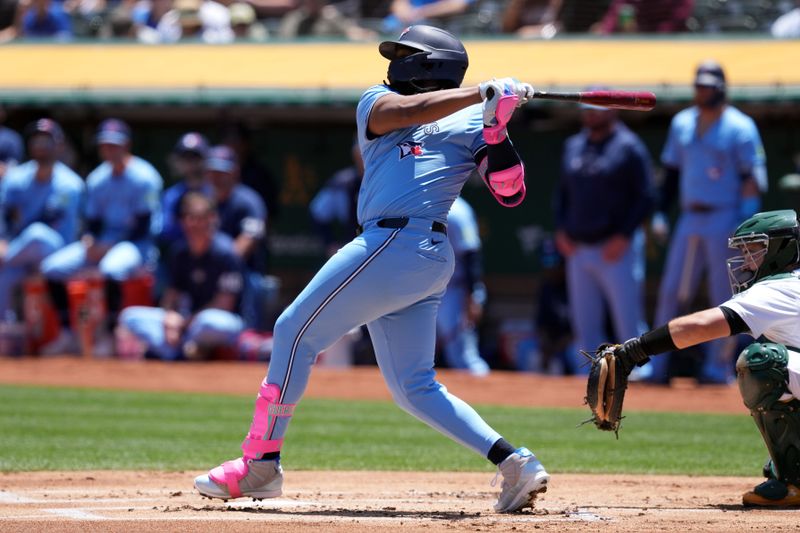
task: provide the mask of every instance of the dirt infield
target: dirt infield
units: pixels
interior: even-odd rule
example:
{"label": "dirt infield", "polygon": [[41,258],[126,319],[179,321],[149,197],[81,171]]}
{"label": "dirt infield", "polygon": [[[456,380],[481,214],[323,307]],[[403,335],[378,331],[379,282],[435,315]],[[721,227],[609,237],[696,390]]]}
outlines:
{"label": "dirt infield", "polygon": [[[0,474],[0,531],[82,531],[308,531],[352,533],[394,530],[437,532],[472,531],[604,531],[627,532],[654,531],[724,531],[797,529],[795,511],[746,510],[740,506],[741,494],[758,482],[758,478],[556,474],[547,493],[537,503],[536,511],[513,515],[496,515],[490,510],[498,489],[489,486],[491,476],[479,473],[362,472],[289,472],[282,498],[257,502],[248,500],[226,503],[199,498],[190,482],[198,472],[99,472],[45,472]],[[61,359],[0,359],[0,382],[141,390],[218,392],[253,395],[266,369],[258,364],[192,364],[134,363]],[[582,404],[583,380],[500,373],[483,380],[444,371],[439,378],[454,392],[472,402],[534,406],[578,407]],[[735,387],[697,387],[685,382],[674,388],[637,386],[630,396],[630,409],[744,413]],[[318,397],[389,399],[376,369],[333,370],[317,369],[313,374],[307,396]]]}

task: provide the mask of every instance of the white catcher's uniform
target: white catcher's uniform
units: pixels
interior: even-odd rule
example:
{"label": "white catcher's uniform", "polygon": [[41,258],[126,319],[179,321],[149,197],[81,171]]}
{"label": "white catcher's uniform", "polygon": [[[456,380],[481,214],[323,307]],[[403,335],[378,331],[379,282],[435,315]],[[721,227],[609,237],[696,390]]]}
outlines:
{"label": "white catcher's uniform", "polygon": [[[789,390],[795,398],[800,399],[800,338],[800,269],[793,271],[789,276],[757,282],[753,286],[720,305],[736,313],[749,327],[751,335],[756,339],[763,336],[771,342],[783,344],[788,348],[788,360]],[[791,399],[786,393],[780,400],[784,401]]]}

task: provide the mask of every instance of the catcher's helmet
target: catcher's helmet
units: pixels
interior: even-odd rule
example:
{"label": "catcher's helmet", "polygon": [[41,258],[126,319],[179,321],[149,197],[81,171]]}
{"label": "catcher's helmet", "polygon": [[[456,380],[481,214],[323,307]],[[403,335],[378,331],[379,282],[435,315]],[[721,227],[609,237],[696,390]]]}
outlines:
{"label": "catcher's helmet", "polygon": [[405,29],[397,40],[380,42],[379,51],[382,56],[390,60],[388,75],[389,86],[403,94],[411,94],[458,87],[462,84],[468,65],[467,53],[461,41],[447,31],[429,25],[415,25]]}
{"label": "catcher's helmet", "polygon": [[[738,227],[729,241],[729,247],[739,249],[743,254],[729,259],[727,263],[730,281],[734,293],[741,292],[761,280],[793,270],[800,262],[800,228],[795,210],[777,210],[758,213],[745,221]],[[761,247],[747,246],[760,243]]]}

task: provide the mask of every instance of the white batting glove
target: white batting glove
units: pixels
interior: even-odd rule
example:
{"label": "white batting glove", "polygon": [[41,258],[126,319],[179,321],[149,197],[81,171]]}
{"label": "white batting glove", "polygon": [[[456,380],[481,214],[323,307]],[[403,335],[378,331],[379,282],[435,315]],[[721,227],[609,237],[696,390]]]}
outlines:
{"label": "white batting glove", "polygon": [[510,77],[493,80],[502,84],[506,92],[516,94],[519,99],[517,106],[518,107],[526,103],[533,98],[534,93],[534,89],[531,84],[525,83]]}
{"label": "white batting glove", "polygon": [[483,118],[483,122],[485,126],[493,126],[497,124],[496,112],[499,99],[504,93],[504,85],[495,79],[481,83],[479,87],[481,96],[483,100],[482,106]]}

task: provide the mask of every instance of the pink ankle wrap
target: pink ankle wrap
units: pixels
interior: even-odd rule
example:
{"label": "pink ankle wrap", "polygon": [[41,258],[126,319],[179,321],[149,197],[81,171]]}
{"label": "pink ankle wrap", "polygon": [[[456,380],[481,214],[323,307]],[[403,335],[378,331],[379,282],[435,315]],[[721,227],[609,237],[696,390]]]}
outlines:
{"label": "pink ankle wrap", "polygon": [[515,94],[501,96],[498,101],[497,107],[495,112],[496,124],[491,126],[484,126],[483,133],[484,140],[489,144],[498,144],[505,140],[507,134],[506,127],[512,116],[520,98]]}
{"label": "pink ankle wrap", "polygon": [[280,451],[283,439],[264,440],[271,433],[278,418],[292,416],[296,404],[279,404],[280,392],[280,387],[276,385],[267,383],[266,378],[262,383],[256,401],[254,416],[249,432],[242,445],[243,457],[223,463],[209,472],[209,478],[219,484],[226,485],[232,498],[237,498],[243,496],[238,483],[249,473],[249,461],[260,458],[263,454]]}
{"label": "pink ankle wrap", "polygon": [[245,460],[260,458],[264,453],[279,452],[284,439],[265,440],[271,433],[278,418],[292,416],[295,406],[294,404],[281,404],[277,403],[280,397],[280,386],[273,384],[269,384],[265,379],[262,383],[256,402],[254,415],[250,430],[242,445]]}

